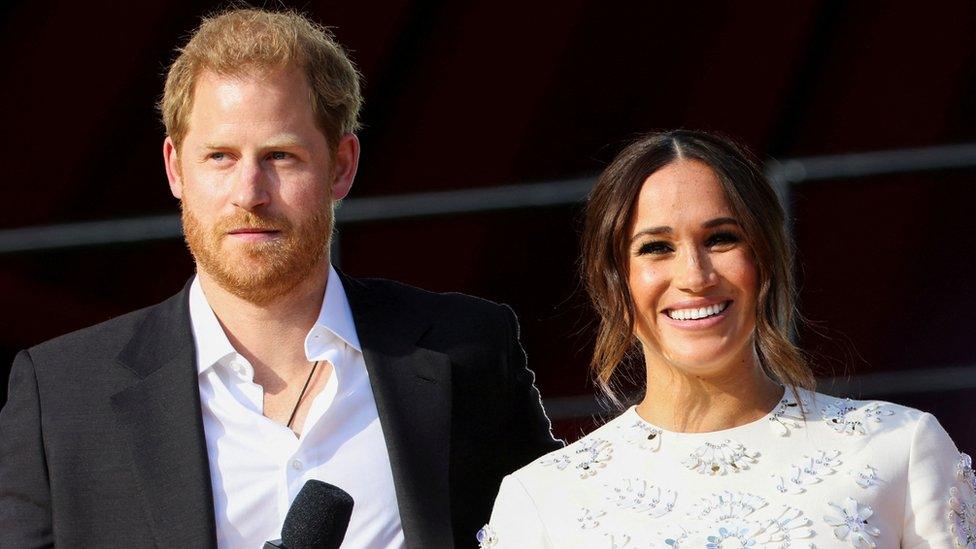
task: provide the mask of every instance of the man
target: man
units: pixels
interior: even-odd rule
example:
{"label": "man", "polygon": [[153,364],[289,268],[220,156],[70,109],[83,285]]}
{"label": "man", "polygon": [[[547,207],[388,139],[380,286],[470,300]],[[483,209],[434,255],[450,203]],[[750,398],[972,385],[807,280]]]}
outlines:
{"label": "man", "polygon": [[501,477],[556,446],[517,340],[517,324],[510,309],[458,294],[433,294],[389,281],[351,279],[331,268],[328,257],[333,204],[348,194],[358,165],[359,143],[354,133],[361,101],[356,70],[327,32],[297,14],[236,9],[205,21],[170,68],[161,107],[167,131],[163,155],[172,193],[181,201],[185,237],[198,273],[180,293],[165,302],[22,351],[13,364],[8,401],[0,414],[0,546],[255,547],[277,536],[290,503],[307,479],[322,479],[348,491],[356,501],[345,544],[350,547],[441,547],[473,545],[476,531],[487,519]]}

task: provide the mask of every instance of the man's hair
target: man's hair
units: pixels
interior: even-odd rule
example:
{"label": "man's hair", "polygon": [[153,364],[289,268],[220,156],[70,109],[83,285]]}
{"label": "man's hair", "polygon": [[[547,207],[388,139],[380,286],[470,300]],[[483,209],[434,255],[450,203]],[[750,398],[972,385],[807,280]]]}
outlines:
{"label": "man's hair", "polygon": [[326,28],[293,11],[274,12],[259,9],[247,8],[230,10],[205,18],[175,59],[168,71],[163,96],[158,105],[167,132],[178,150],[188,130],[189,116],[192,109],[195,83],[203,71],[210,71],[219,75],[240,76],[296,66],[304,72],[311,91],[310,101],[317,123],[325,135],[330,148],[334,153],[342,136],[359,128],[358,116],[362,102],[359,74],[343,49]]}

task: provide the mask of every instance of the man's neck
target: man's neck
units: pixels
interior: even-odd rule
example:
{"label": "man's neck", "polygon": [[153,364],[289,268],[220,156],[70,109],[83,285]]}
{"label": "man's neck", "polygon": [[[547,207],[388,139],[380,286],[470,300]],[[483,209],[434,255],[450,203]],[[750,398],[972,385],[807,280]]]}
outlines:
{"label": "man's neck", "polygon": [[323,261],[322,266],[315,269],[312,274],[285,294],[268,303],[256,304],[232,293],[223,288],[201,268],[197,270],[203,292],[233,347],[254,366],[256,373],[269,370],[286,379],[292,376],[290,370],[304,367],[307,363],[304,351],[305,337],[317,319],[322,304],[330,270],[328,261]]}

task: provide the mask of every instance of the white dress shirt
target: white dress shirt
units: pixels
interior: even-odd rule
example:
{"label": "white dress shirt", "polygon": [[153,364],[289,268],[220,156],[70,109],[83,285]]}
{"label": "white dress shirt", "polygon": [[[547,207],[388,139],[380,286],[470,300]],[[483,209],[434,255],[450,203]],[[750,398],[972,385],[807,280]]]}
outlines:
{"label": "white dress shirt", "polygon": [[263,416],[263,387],[253,382],[254,370],[248,360],[233,348],[205,297],[198,278],[190,286],[189,310],[196,347],[203,420],[213,489],[218,546],[224,548],[260,548],[265,541],[279,538],[281,527],[290,504],[308,479],[317,479],[336,485],[350,494],[355,503],[343,547],[396,549],[404,546],[401,522],[397,505],[390,462],[358,337],[342,282],[331,267],[320,313],[304,342],[307,361],[328,361],[334,368],[326,386],[313,401],[299,439],[288,428]]}

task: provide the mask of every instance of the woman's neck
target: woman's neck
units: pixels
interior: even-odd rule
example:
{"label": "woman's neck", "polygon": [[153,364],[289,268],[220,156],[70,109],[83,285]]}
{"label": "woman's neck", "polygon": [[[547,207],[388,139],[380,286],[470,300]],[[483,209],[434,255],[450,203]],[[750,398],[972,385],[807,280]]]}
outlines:
{"label": "woman's neck", "polygon": [[764,373],[755,360],[729,369],[725,372],[707,377],[693,375],[672,366],[647,364],[647,388],[644,399],[637,406],[638,414],[651,423],[674,432],[709,432],[727,429],[750,423],[768,414],[783,396],[784,389]]}

